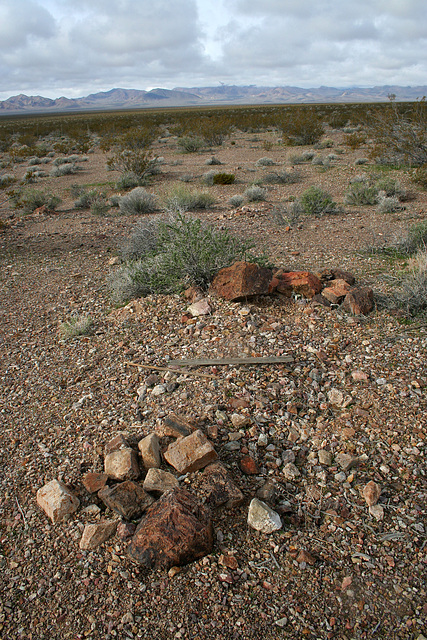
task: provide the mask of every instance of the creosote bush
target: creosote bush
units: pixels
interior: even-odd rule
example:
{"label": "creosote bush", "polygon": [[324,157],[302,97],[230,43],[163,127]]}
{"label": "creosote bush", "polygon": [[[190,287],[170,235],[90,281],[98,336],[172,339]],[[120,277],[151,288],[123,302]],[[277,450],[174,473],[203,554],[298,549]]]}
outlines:
{"label": "creosote bush", "polygon": [[235,181],[235,176],[234,174],[224,173],[216,173],[213,178],[213,184],[218,185],[229,185],[234,183]]}
{"label": "creosote bush", "polygon": [[131,298],[156,293],[172,293],[177,292],[190,285],[196,285],[206,289],[218,270],[238,260],[263,261],[251,254],[252,244],[234,237],[228,230],[218,230],[211,226],[203,223],[200,219],[187,217],[182,214],[178,214],[167,219],[160,219],[148,225],[139,225],[132,234],[128,246],[122,247],[122,257],[127,261],[110,277],[109,285],[115,300],[122,302]]}
{"label": "creosote bush", "polygon": [[25,213],[31,213],[40,207],[45,206],[47,210],[53,211],[58,207],[61,202],[61,198],[50,193],[44,191],[31,189],[17,194],[15,196],[15,201],[17,208],[22,208]]}

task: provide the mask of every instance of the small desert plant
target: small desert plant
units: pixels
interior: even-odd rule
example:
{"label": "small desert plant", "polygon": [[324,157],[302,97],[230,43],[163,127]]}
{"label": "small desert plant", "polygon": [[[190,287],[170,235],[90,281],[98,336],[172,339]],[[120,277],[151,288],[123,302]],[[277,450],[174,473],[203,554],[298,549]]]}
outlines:
{"label": "small desert plant", "polygon": [[357,149],[361,146],[366,143],[367,138],[366,134],[359,131],[355,131],[347,134],[344,139],[344,144],[352,149],[353,151]]}
{"label": "small desert plant", "polygon": [[412,172],[411,177],[412,181],[423,189],[423,190],[427,190],[427,164],[419,167]]}
{"label": "small desert plant", "polygon": [[407,276],[403,279],[400,291],[395,294],[395,298],[398,304],[404,308],[409,314],[413,315],[425,312],[427,308],[427,249],[419,250],[415,257],[410,260],[410,271]]}
{"label": "small desert plant", "polygon": [[4,173],[6,174],[0,175],[0,189],[4,189],[10,187],[15,181],[16,183],[16,178],[11,174],[10,174]]}
{"label": "small desert plant", "polygon": [[136,187],[126,195],[121,197],[119,203],[120,213],[124,215],[138,215],[151,213],[156,210],[156,198],[143,187]]}
{"label": "small desert plant", "polygon": [[41,159],[37,157],[33,157],[29,159],[28,164],[29,166],[33,166],[38,165],[42,163]]}
{"label": "small desert plant", "polygon": [[282,132],[282,136],[285,143],[293,146],[312,145],[319,142],[324,132],[324,125],[314,110],[308,107],[299,108],[295,107],[285,115],[278,125]]}
{"label": "small desert plant", "polygon": [[183,212],[191,210],[206,209],[212,207],[215,202],[214,196],[205,191],[194,190],[190,189],[184,184],[175,184],[169,191],[165,199],[165,206],[168,211],[176,212],[179,211]]}
{"label": "small desert plant", "polygon": [[210,186],[214,184],[214,180],[215,172],[214,170],[210,170],[202,176],[202,179],[203,183]]}
{"label": "small desert plant", "polygon": [[426,250],[427,246],[427,221],[423,221],[418,223],[411,226],[408,230],[406,238],[399,243],[399,248],[404,250],[407,254],[413,254],[420,250]]}
{"label": "small desert plant", "polygon": [[264,201],[266,197],[266,190],[261,187],[256,185],[249,186],[244,192],[244,196],[248,202],[255,202]]}
{"label": "small desert plant", "polygon": [[162,220],[158,218],[156,219],[147,219],[142,223],[137,224],[133,229],[130,236],[123,242],[120,248],[120,256],[123,262],[131,262],[137,260],[142,260],[158,253],[158,247],[160,232],[159,228]]}
{"label": "small desert plant", "polygon": [[268,166],[272,166],[276,164],[274,160],[268,157],[263,157],[259,159],[258,159],[255,164],[257,167]]}
{"label": "small desert plant", "polygon": [[368,163],[369,162],[368,158],[361,157],[356,159],[354,164],[357,166],[360,165],[364,165]]}
{"label": "small desert plant", "polygon": [[54,211],[61,202],[61,200],[58,196],[39,190],[34,190],[32,189],[16,195],[15,201],[18,208],[22,208],[25,213],[30,213],[43,206],[48,210]]}
{"label": "small desert plant", "polygon": [[193,136],[185,136],[178,139],[177,143],[183,153],[195,153],[201,150],[205,145],[204,139],[198,136],[191,137]]}
{"label": "small desert plant", "polygon": [[122,191],[127,191],[135,188],[141,185],[141,179],[136,176],[136,174],[130,173],[124,173],[119,179],[116,183],[117,190]]}
{"label": "small desert plant", "polygon": [[207,165],[221,165],[222,163],[220,160],[213,156],[212,157],[206,160],[205,163]]}
{"label": "small desert plant", "polygon": [[229,185],[234,183],[235,181],[235,176],[234,174],[224,173],[216,173],[213,178],[213,184],[218,185]]}
{"label": "small desert plant", "polygon": [[245,199],[243,195],[239,194],[234,194],[236,195],[231,196],[228,202],[230,206],[234,208],[238,208],[242,206],[244,202]]}
{"label": "small desert plant", "polygon": [[292,168],[291,170],[285,170],[274,172],[269,173],[264,176],[264,182],[268,184],[292,184],[297,183],[301,181],[301,172]]}
{"label": "small desert plant", "polygon": [[304,192],[299,200],[299,204],[301,205],[303,212],[307,215],[319,217],[320,216],[339,212],[337,205],[329,194],[321,188],[315,186],[311,186]]}
{"label": "small desert plant", "polygon": [[67,164],[63,164],[59,166],[54,167],[50,173],[50,176],[55,177],[59,177],[67,175],[72,175],[76,173],[79,169],[79,167],[73,163],[68,164],[67,162]]}
{"label": "small desert plant", "polygon": [[251,254],[252,245],[233,237],[229,231],[216,229],[199,220],[178,215],[167,220],[158,221],[156,225],[149,227],[139,227],[126,252],[132,259],[123,265],[110,277],[110,286],[114,298],[119,301],[152,293],[174,293],[191,284],[206,288],[218,270],[236,261],[245,259],[256,260]]}
{"label": "small desert plant", "polygon": [[387,197],[391,197],[395,196],[397,198],[401,201],[403,201],[407,198],[407,194],[406,189],[403,188],[399,181],[388,176],[377,181],[375,185],[378,191],[384,191]]}
{"label": "small desert plant", "polygon": [[366,180],[351,183],[345,197],[344,203],[355,206],[373,205],[378,203],[378,192],[377,188]]}
{"label": "small desert plant", "polygon": [[297,201],[291,203],[289,207],[283,204],[276,207],[272,210],[271,214],[276,223],[280,226],[293,226],[299,223],[303,214],[303,212]]}
{"label": "small desert plant", "polygon": [[387,196],[386,191],[380,191],[378,194],[378,204],[376,209],[377,213],[393,213],[399,211],[404,210],[405,207],[400,203],[399,199],[395,196]]}
{"label": "small desert plant", "polygon": [[180,176],[179,179],[181,182],[188,183],[192,182],[194,179],[194,175],[189,173],[187,173]]}
{"label": "small desert plant", "polygon": [[65,322],[60,325],[59,330],[60,334],[63,339],[69,339],[78,337],[88,335],[92,332],[93,328],[93,320],[89,316],[83,315],[76,315],[76,316]]}
{"label": "small desert plant", "polygon": [[312,161],[315,155],[315,153],[311,151],[306,151],[301,154],[291,154],[289,160],[291,164],[296,165],[301,164]]}

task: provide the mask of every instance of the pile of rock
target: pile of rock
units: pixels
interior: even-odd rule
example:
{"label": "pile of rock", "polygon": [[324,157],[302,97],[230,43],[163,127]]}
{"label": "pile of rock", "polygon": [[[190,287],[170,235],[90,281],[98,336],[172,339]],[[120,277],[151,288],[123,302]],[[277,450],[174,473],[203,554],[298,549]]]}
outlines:
{"label": "pile of rock", "polygon": [[220,270],[212,282],[210,292],[230,301],[237,301],[250,297],[262,295],[279,295],[289,299],[296,296],[301,296],[323,306],[342,305],[343,309],[354,315],[367,314],[373,310],[373,290],[367,287],[356,286],[356,280],[352,274],[340,269],[323,270],[320,274],[315,274],[308,271],[300,271],[272,270],[249,262],[237,262],[231,266]]}
{"label": "pile of rock", "polygon": [[[121,518],[86,524],[79,544],[82,550],[94,549],[115,533],[119,526],[121,538],[131,538],[128,550],[131,558],[147,568],[167,568],[186,564],[211,552],[213,545],[212,511],[221,505],[232,509],[244,501],[243,493],[230,476],[226,466],[218,460],[218,456],[212,444],[204,433],[179,416],[172,414],[165,418],[161,426],[138,442],[138,451],[132,447],[121,432],[107,444],[104,451],[104,472],[87,472],[83,478],[83,485],[88,493],[97,495],[104,505]],[[37,502],[53,522],[62,521],[80,507],[80,501],[66,485],[53,479],[37,492]],[[248,525],[267,534],[282,527],[281,516],[255,497],[249,505]],[[198,476],[196,486],[192,487],[188,475],[202,469],[203,473]],[[137,527],[132,521],[141,519]],[[160,468],[166,463],[169,470]]]}

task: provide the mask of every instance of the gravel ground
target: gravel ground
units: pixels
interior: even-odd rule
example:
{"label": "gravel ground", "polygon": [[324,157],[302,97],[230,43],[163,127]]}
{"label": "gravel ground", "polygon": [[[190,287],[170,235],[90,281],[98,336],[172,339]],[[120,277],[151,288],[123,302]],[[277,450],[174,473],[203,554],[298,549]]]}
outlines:
{"label": "gravel ground", "polygon": [[[212,315],[188,322],[182,319],[188,303],[181,296],[150,297],[114,310],[105,283],[114,249],[136,220],[116,217],[97,218],[70,210],[66,202],[59,214],[13,218],[1,235],[0,366],[1,387],[0,480],[0,636],[16,640],[140,638],[326,639],[359,640],[371,638],[414,640],[427,635],[426,458],[426,328],[421,323],[406,327],[384,310],[365,318],[352,318],[338,311],[264,298],[238,305],[211,299]],[[96,501],[81,485],[85,471],[101,471],[104,444],[121,430],[134,442],[150,432],[171,411],[189,418],[210,435],[217,451],[246,497],[241,507],[214,512],[215,547],[212,554],[172,575],[164,572],[145,573],[127,557],[127,542],[115,536],[94,551],[81,551],[78,544],[84,524],[94,520],[83,508]],[[235,211],[225,205],[229,192],[219,186],[217,207],[204,218],[263,239],[278,264],[315,268],[339,266],[353,271],[360,280],[383,286],[378,275],[399,268],[385,259],[355,253],[372,235],[389,234],[425,214],[419,198],[403,212],[374,220],[370,208],[285,231],[272,221],[271,207],[283,194],[271,191],[268,202]],[[222,356],[291,355],[295,361],[285,365],[207,367],[193,370],[217,376],[212,379],[158,371],[159,382],[177,382],[176,388],[157,397],[149,390],[142,404],[137,402],[137,390],[151,372],[127,365],[128,361],[166,367],[170,359]],[[36,490],[53,478],[61,479],[79,496],[82,508],[66,522],[53,525],[36,505]],[[282,513],[283,529],[266,536],[247,527],[248,503],[269,479],[276,493],[266,501]],[[63,340],[58,326],[78,312],[94,318],[93,335]],[[371,479],[381,486],[382,520],[371,514],[361,492]],[[238,460],[248,453],[258,462],[258,475],[243,475]],[[342,193],[346,167],[322,177]],[[234,164],[243,148],[219,151]],[[344,472],[341,453],[351,456],[357,464]],[[183,482],[196,488],[198,471]],[[293,460],[298,474],[285,466]],[[257,149],[252,156],[272,155]]]}

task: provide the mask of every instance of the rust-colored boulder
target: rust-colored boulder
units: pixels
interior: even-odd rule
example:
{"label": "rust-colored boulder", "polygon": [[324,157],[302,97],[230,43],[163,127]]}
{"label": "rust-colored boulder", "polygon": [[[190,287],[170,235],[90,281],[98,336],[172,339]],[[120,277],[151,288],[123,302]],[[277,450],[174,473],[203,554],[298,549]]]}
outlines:
{"label": "rust-colored boulder", "polygon": [[256,264],[241,261],[235,263],[229,267],[221,269],[214,278],[210,288],[213,293],[224,299],[232,301],[236,301],[247,297],[259,295],[265,295],[269,293],[269,285],[272,278],[272,272],[269,268],[261,267]]}
{"label": "rust-colored boulder", "polygon": [[342,304],[343,309],[354,315],[367,315],[374,309],[373,290],[368,287],[352,287],[349,291],[344,299],[343,306]]}
{"label": "rust-colored boulder", "polygon": [[317,276],[312,273],[307,271],[287,272],[280,270],[274,274],[273,281],[279,281],[275,289],[277,292],[291,298],[292,294],[299,294],[306,298],[312,298],[321,291],[322,287],[321,281]]}
{"label": "rust-colored boulder", "polygon": [[129,520],[140,516],[154,500],[140,485],[134,482],[128,480],[111,487],[105,487],[97,493],[105,505],[106,505],[126,519]]}
{"label": "rust-colored boulder", "polygon": [[346,281],[342,279],[337,279],[329,282],[327,287],[322,290],[322,295],[332,304],[340,304],[348,293],[350,289],[350,285]]}
{"label": "rust-colored boulder", "polygon": [[149,508],[137,528],[129,547],[129,556],[136,562],[148,569],[168,569],[173,566],[179,566],[187,564],[208,554],[212,551],[213,543],[213,530],[210,515],[210,510],[195,497],[183,489],[176,489],[165,494]]}

